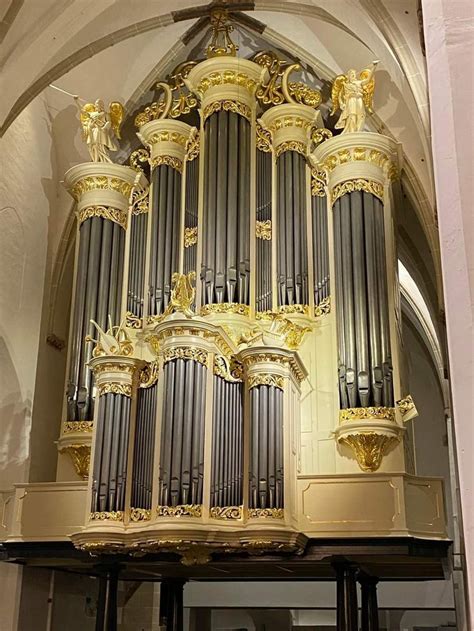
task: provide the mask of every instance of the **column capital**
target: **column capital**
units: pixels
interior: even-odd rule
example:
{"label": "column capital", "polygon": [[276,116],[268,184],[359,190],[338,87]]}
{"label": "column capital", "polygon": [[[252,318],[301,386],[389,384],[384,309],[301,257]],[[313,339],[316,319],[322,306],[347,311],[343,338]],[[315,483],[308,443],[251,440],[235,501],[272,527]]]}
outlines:
{"label": "column capital", "polygon": [[314,126],[323,127],[320,112],[312,107],[302,104],[281,104],[273,107],[267,110],[262,116],[260,120],[265,129],[271,133],[273,147],[277,158],[285,151],[296,151],[305,156],[307,155],[311,133]]}
{"label": "column capital", "polygon": [[255,107],[255,92],[262,79],[266,69],[251,60],[227,56],[221,56],[208,59],[196,65],[190,72],[185,82],[188,88],[198,96],[201,100],[202,115],[204,120],[214,112],[223,109],[235,112],[250,120]]}
{"label": "column capital", "polygon": [[68,191],[77,203],[77,215],[79,224],[91,217],[97,216],[114,221],[126,229],[129,204],[129,200],[137,173],[134,169],[129,167],[110,163],[91,162],[76,165],[66,172],[64,183]]}
{"label": "column capital", "polygon": [[119,394],[130,397],[132,396],[133,385],[139,370],[145,363],[141,360],[133,357],[118,355],[102,355],[104,356],[95,357],[88,363],[93,372],[99,396],[110,393]]}
{"label": "column capital", "polygon": [[359,190],[370,192],[383,200],[385,186],[391,181],[398,177],[402,161],[401,146],[390,138],[381,134],[369,132],[356,132],[337,135],[323,142],[313,151],[310,158],[312,163],[320,171],[327,173],[328,185],[332,204],[343,194]]}
{"label": "column capital", "polygon": [[195,128],[181,121],[168,118],[149,121],[141,126],[137,135],[145,146],[149,147],[150,151],[150,164],[152,168],[162,164],[166,164],[181,172],[186,152],[187,145],[192,133]]}

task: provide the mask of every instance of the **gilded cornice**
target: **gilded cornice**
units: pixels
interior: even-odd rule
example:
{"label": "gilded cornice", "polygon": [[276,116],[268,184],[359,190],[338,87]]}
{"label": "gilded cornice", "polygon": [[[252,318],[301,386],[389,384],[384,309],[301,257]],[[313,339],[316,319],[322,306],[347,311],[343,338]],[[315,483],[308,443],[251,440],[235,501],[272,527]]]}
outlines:
{"label": "gilded cornice", "polygon": [[121,178],[105,176],[99,175],[101,176],[87,176],[80,179],[71,187],[70,192],[77,202],[86,192],[101,190],[108,190],[115,191],[119,193],[128,200],[133,186],[131,183]]}

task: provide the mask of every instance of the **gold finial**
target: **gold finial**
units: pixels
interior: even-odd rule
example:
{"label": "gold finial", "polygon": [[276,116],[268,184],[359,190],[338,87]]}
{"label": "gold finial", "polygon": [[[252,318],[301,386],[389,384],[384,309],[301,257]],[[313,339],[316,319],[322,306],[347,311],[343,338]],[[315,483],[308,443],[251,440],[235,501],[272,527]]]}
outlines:
{"label": "gold finial", "polygon": [[230,34],[235,28],[229,23],[229,15],[227,10],[223,9],[212,11],[210,20],[211,22],[211,40],[206,50],[207,58],[227,55],[236,56],[236,51],[238,50],[238,46],[232,41]]}

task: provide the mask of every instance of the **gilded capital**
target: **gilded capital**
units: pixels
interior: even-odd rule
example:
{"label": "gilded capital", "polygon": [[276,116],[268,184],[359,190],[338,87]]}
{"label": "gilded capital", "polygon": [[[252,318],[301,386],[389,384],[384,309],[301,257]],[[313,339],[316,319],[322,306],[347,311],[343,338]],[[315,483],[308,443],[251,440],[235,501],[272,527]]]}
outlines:
{"label": "gilded capital", "polygon": [[149,121],[140,127],[138,135],[143,144],[150,150],[150,163],[152,168],[160,165],[165,164],[181,172],[186,154],[188,143],[192,135],[194,128],[187,124],[179,120],[164,118]]}
{"label": "gilded capital", "polygon": [[287,151],[296,151],[306,157],[310,143],[312,130],[314,126],[322,127],[321,115],[318,111],[308,105],[291,103],[293,104],[284,104],[275,106],[267,110],[262,116],[260,120],[264,128],[270,132],[276,157]]}

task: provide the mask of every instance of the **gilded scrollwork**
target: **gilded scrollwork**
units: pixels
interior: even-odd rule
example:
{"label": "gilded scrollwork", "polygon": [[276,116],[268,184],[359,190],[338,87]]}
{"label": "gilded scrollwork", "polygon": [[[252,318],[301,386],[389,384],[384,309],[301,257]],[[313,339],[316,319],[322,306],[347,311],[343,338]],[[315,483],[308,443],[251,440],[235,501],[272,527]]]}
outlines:
{"label": "gilded scrollwork", "polygon": [[139,383],[141,388],[148,388],[154,385],[158,381],[159,373],[159,365],[157,361],[149,362],[145,367],[140,370],[139,375]]}
{"label": "gilded scrollwork", "polygon": [[123,511],[103,511],[99,512],[90,512],[90,520],[95,521],[123,521],[124,517]]}
{"label": "gilded scrollwork", "polygon": [[193,227],[186,227],[184,231],[184,247],[187,248],[191,247],[197,243],[198,230],[197,226]]}
{"label": "gilded scrollwork", "polygon": [[312,196],[318,196],[323,197],[326,195],[327,177],[325,170],[320,170],[316,168],[311,168],[311,190]]}
{"label": "gilded scrollwork", "polygon": [[407,421],[415,418],[418,414],[418,412],[413,399],[411,395],[407,395],[407,396],[403,398],[396,402],[397,407],[399,410],[403,421]]}
{"label": "gilded scrollwork", "polygon": [[331,301],[330,296],[328,296],[315,306],[315,317],[320,317],[329,314],[331,310]]}
{"label": "gilded scrollwork", "polygon": [[265,220],[263,221],[256,221],[256,238],[269,241],[272,239],[272,224],[271,220]]}
{"label": "gilded scrollwork", "polygon": [[113,207],[100,205],[92,205],[84,208],[77,212],[77,217],[79,224],[81,224],[88,219],[94,217],[101,217],[116,223],[126,230],[127,226],[127,213],[119,209]]}
{"label": "gilded scrollwork", "polygon": [[214,374],[230,382],[236,383],[237,382],[241,382],[243,378],[243,365],[235,359],[230,360],[226,357],[222,355],[216,355],[214,359]]}
{"label": "gilded scrollwork", "polygon": [[132,396],[132,387],[130,384],[119,382],[106,382],[98,385],[98,393],[100,397],[107,394],[115,394],[130,397]]}
{"label": "gilded scrollwork", "polygon": [[151,509],[135,508],[130,508],[130,521],[134,522],[138,522],[149,521],[151,518]]}
{"label": "gilded scrollwork", "polygon": [[275,155],[277,159],[282,153],[288,151],[294,151],[301,154],[306,157],[307,153],[307,146],[304,142],[293,140],[285,141],[281,143],[277,146],[275,150]]}
{"label": "gilded scrollwork", "polygon": [[89,475],[90,461],[91,449],[90,445],[78,444],[73,444],[60,448],[60,453],[67,453],[70,457],[77,475],[82,479],[87,480]]}
{"label": "gilded scrollwork", "polygon": [[345,194],[357,191],[363,191],[371,194],[377,197],[383,201],[384,195],[384,186],[378,182],[370,179],[362,178],[355,178],[357,179],[348,180],[334,187],[331,192],[331,203],[334,204],[337,199]]}
{"label": "gilded scrollwork", "polygon": [[148,212],[149,208],[149,186],[147,185],[142,187],[142,186],[138,184],[135,186],[134,184],[129,202],[129,208],[132,215],[139,215]]}
{"label": "gilded scrollwork", "polygon": [[228,313],[242,315],[248,317],[250,312],[250,309],[248,305],[237,303],[215,303],[213,304],[208,304],[201,307],[200,313],[201,315],[218,314]]}
{"label": "gilded scrollwork", "polygon": [[379,406],[373,406],[369,407],[345,408],[340,410],[339,417],[340,422],[345,422],[359,420],[384,420],[392,422],[395,422],[395,408]]}
{"label": "gilded scrollwork", "polygon": [[141,164],[149,163],[150,155],[147,149],[142,147],[132,152],[129,159],[129,163],[132,168],[138,171],[145,172]]}
{"label": "gilded scrollwork", "polygon": [[126,317],[125,322],[126,327],[133,329],[141,329],[142,327],[142,319],[137,316],[128,310],[126,313]]}
{"label": "gilded scrollwork", "polygon": [[165,350],[163,354],[163,359],[164,363],[178,359],[186,359],[201,363],[207,367],[209,362],[209,355],[207,351],[196,347],[188,346],[184,347],[175,347]]}
{"label": "gilded scrollwork", "polygon": [[375,472],[380,466],[383,458],[390,446],[399,441],[397,437],[375,432],[363,432],[341,436],[338,441],[345,443],[353,450],[360,468],[364,471]]}
{"label": "gilded scrollwork", "polygon": [[248,376],[248,390],[260,386],[271,386],[283,390],[285,381],[284,378],[278,375],[271,374],[265,373],[267,374],[256,374]]}
{"label": "gilded scrollwork", "polygon": [[79,433],[91,433],[93,430],[93,421],[66,421],[63,423],[62,434]]}
{"label": "gilded scrollwork", "polygon": [[271,152],[272,143],[271,132],[267,129],[257,120],[256,129],[256,145],[258,150],[265,152]]}
{"label": "gilded scrollwork", "polygon": [[284,508],[249,508],[248,511],[248,518],[269,519],[284,519]]}
{"label": "gilded scrollwork", "polygon": [[157,517],[193,517],[198,518],[202,517],[202,505],[198,504],[193,504],[189,505],[165,506],[158,506],[156,511]]}
{"label": "gilded scrollwork", "polygon": [[151,159],[150,163],[152,169],[162,165],[167,165],[174,169],[180,173],[182,173],[183,169],[183,163],[180,159],[170,155],[158,155]]}
{"label": "gilded scrollwork", "polygon": [[193,127],[190,134],[185,146],[186,154],[186,161],[191,162],[199,156],[200,148],[200,134],[199,130],[195,127]]}
{"label": "gilded scrollwork", "polygon": [[214,519],[225,520],[238,520],[242,519],[243,515],[243,506],[226,506],[224,507],[211,507],[210,512],[210,517]]}
{"label": "gilded scrollwork", "polygon": [[228,99],[223,99],[214,101],[205,107],[203,113],[203,119],[205,120],[214,113],[222,110],[232,112],[240,115],[249,120],[251,119],[251,110],[249,106],[241,102]]}
{"label": "gilded scrollwork", "polygon": [[128,200],[132,189],[132,184],[131,184],[125,180],[115,177],[101,176],[89,176],[81,178],[72,188],[70,192],[76,201],[80,199],[84,193],[97,190],[112,190],[119,193]]}

